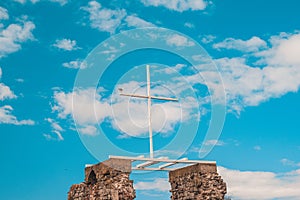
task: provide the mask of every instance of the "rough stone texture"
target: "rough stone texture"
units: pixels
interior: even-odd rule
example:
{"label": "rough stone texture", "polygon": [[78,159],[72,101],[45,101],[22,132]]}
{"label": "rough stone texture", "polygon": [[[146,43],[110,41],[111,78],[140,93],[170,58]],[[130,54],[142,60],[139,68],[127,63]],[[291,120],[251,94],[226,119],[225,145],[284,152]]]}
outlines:
{"label": "rough stone texture", "polygon": [[[108,160],[85,168],[85,178],[83,183],[72,185],[68,194],[68,200],[133,200],[135,197],[135,191],[133,187],[133,181],[129,179],[131,171],[131,161],[127,160],[113,159]],[[226,184],[218,174],[216,164],[197,164],[169,172],[169,181],[171,185],[171,200],[223,200],[226,193]]]}
{"label": "rough stone texture", "polygon": [[110,159],[106,161],[85,168],[85,182],[78,184],[72,185],[68,194],[68,200],[133,200],[135,197],[135,191],[133,187],[133,181],[129,179],[129,177],[131,170],[131,161],[122,160],[114,159]]}
{"label": "rough stone texture", "polygon": [[171,190],[170,190],[172,194],[171,199],[174,200],[223,200],[227,191],[226,190],[226,184],[217,173],[217,169],[215,164],[197,164],[183,168],[173,171],[169,172],[169,181],[171,185]]}

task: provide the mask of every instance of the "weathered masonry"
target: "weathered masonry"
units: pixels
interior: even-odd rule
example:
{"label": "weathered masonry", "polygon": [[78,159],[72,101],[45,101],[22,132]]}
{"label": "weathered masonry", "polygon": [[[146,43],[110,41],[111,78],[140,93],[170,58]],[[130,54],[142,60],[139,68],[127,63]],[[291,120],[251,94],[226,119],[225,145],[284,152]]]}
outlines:
{"label": "weathered masonry", "polygon": [[[148,161],[143,164],[140,164],[136,167],[132,167],[132,163],[136,160],[111,158],[109,160],[93,165],[85,167],[85,180],[83,183],[72,185],[68,194],[68,200],[131,200],[135,199],[135,191],[133,187],[133,182],[129,177],[132,169],[148,170],[147,166],[151,165],[151,161]],[[226,184],[217,173],[217,168],[215,163],[198,163],[185,167],[176,169],[176,168],[163,169],[169,171],[169,181],[171,185],[171,200],[223,200],[226,193]],[[172,161],[162,166],[169,166],[177,164]],[[153,164],[159,162],[157,161],[152,161]]]}
{"label": "weathered masonry", "polygon": [[133,187],[133,181],[128,178],[131,172],[131,162],[126,160],[109,159],[109,160],[90,166],[85,167],[85,180],[83,183],[77,184],[72,185],[68,194],[68,200],[133,200],[135,197],[135,191]]}
{"label": "weathered masonry", "polygon": [[215,164],[196,164],[191,166],[186,167],[169,172],[169,181],[171,185],[171,195],[172,193],[171,199],[174,200],[187,200],[187,199],[191,200],[195,199],[196,200],[223,200],[227,191],[226,188],[226,184],[217,173],[217,169]]}

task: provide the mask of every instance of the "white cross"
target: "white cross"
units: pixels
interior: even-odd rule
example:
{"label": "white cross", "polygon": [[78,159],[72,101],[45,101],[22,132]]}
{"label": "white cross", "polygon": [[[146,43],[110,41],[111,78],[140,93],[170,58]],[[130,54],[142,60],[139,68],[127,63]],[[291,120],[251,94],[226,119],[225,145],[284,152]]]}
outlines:
{"label": "white cross", "polygon": [[[174,98],[163,97],[155,96],[151,96],[150,91],[150,69],[149,65],[146,66],[147,76],[147,95],[129,94],[120,93],[121,96],[126,96],[140,98],[144,98],[148,99],[148,120],[149,134],[150,152],[150,158],[153,158],[153,146],[152,131],[151,114],[151,99],[163,100],[170,101],[178,101],[178,99]],[[122,90],[119,91],[122,92]]]}

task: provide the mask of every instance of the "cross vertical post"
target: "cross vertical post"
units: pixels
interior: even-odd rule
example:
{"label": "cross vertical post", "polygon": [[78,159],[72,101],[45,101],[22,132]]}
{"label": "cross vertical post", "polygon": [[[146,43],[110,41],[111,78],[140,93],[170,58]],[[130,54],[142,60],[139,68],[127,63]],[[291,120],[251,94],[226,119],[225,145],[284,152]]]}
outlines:
{"label": "cross vertical post", "polygon": [[150,84],[150,72],[149,65],[146,66],[147,74],[147,88],[148,104],[148,121],[149,135],[150,151],[150,158],[153,158],[153,135],[152,131],[151,114],[151,101]]}
{"label": "cross vertical post", "polygon": [[[155,96],[151,96],[151,92],[150,91],[151,87],[150,74],[150,66],[148,65],[146,65],[147,81],[147,95],[132,94],[128,94],[120,93],[121,96],[133,97],[140,98],[144,98],[148,100],[148,122],[149,134],[149,138],[150,158],[154,158],[153,147],[153,136],[152,128],[151,109],[151,99],[161,100],[170,101],[178,101],[178,99],[174,98],[165,97]],[[120,88],[119,90],[122,92],[124,90]]]}

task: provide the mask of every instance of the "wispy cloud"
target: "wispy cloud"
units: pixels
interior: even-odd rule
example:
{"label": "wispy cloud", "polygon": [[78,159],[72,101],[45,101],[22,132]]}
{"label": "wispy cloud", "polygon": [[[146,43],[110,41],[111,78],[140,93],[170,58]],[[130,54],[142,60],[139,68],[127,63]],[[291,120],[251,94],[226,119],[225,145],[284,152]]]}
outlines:
{"label": "wispy cloud", "polygon": [[300,167],[300,162],[298,163],[292,160],[286,159],[288,158],[284,158],[280,160],[281,163],[286,166],[296,167]]}
{"label": "wispy cloud", "polygon": [[56,40],[55,44],[52,45],[60,49],[62,49],[67,51],[71,51],[76,50],[81,48],[77,46],[77,44],[76,40],[66,39],[59,39],[57,40]]}
{"label": "wispy cloud", "polygon": [[[52,134],[43,134],[46,139],[56,140],[60,141],[64,140],[63,136],[62,136],[61,132],[65,131],[59,124],[58,122],[53,119],[49,118],[44,119],[49,123],[50,123],[52,130],[51,129]],[[55,136],[55,137],[53,136],[54,134]]]}
{"label": "wispy cloud", "polygon": [[184,26],[188,28],[192,28],[190,29],[195,28],[195,25],[189,22],[185,22],[187,23],[184,23]]}
{"label": "wispy cloud", "polygon": [[203,10],[207,7],[208,3],[207,2],[209,1],[201,0],[175,0],[171,1],[167,0],[141,0],[142,3],[146,6],[152,6],[156,7],[161,6],[166,8],[172,10],[180,12],[186,11],[190,10],[195,11],[199,10]]}
{"label": "wispy cloud", "polygon": [[62,63],[63,67],[74,69],[85,69],[87,66],[85,62],[79,59],[72,61],[63,63],[63,65]]}
{"label": "wispy cloud", "polygon": [[208,140],[203,143],[202,142],[202,146],[194,146],[190,147],[189,151],[187,152],[190,153],[197,153],[197,154],[201,153],[205,153],[207,152],[206,148],[202,148],[204,147],[213,146],[224,146],[228,144],[221,140]]}
{"label": "wispy cloud", "polygon": [[171,46],[184,47],[193,46],[196,44],[192,41],[191,41],[186,37],[176,34],[169,36],[166,41],[167,44]]}
{"label": "wispy cloud", "polygon": [[231,38],[228,38],[223,41],[219,43],[215,43],[213,46],[214,48],[219,49],[232,49],[244,52],[256,52],[267,48],[267,44],[265,41],[258,37],[254,36],[248,40],[244,40]]}
{"label": "wispy cloud", "polygon": [[5,124],[22,125],[33,125],[35,124],[33,120],[18,120],[17,117],[12,114],[13,108],[11,106],[7,105],[0,107],[0,124]]}
{"label": "wispy cloud", "polygon": [[14,0],[14,1],[19,3],[24,4],[29,2],[34,4],[42,1],[46,1],[51,2],[58,3],[62,6],[68,3],[70,1],[68,0]]}
{"label": "wispy cloud", "polygon": [[136,14],[128,15],[125,9],[111,9],[103,7],[101,4],[96,1],[90,1],[87,6],[81,8],[89,13],[89,17],[90,25],[91,27],[100,30],[98,31],[108,32],[112,34],[121,29],[124,28],[137,27],[135,28],[147,27],[151,27],[155,26],[155,25],[143,19],[139,18]]}
{"label": "wispy cloud", "polygon": [[224,180],[227,184],[228,188],[228,196],[232,197],[233,199],[248,200],[258,199],[263,200],[282,199],[291,200],[295,200],[300,198],[300,192],[299,188],[300,182],[300,170],[293,171],[284,173],[279,173],[260,171],[245,171],[233,170],[222,167],[218,167],[218,171]]}
{"label": "wispy cloud", "polygon": [[[18,120],[16,116],[13,115],[13,107],[9,105],[5,105],[1,107],[0,108],[0,124],[5,124],[24,125],[34,125],[34,121],[29,119],[27,120]],[[8,99],[13,99],[17,98],[17,97],[10,88],[10,87],[0,82],[0,101],[4,101]],[[0,81],[2,76],[2,71],[0,67]]]}
{"label": "wispy cloud", "polygon": [[126,22],[128,27],[134,27],[138,28],[149,27],[154,27],[155,25],[140,18],[135,15],[130,15],[125,18],[125,22]]}
{"label": "wispy cloud", "polygon": [[[12,0],[19,3],[24,4],[27,2],[27,0]],[[29,2],[35,3],[36,2],[40,0],[29,0],[31,1],[28,0],[28,3]]]}
{"label": "wispy cloud", "polygon": [[[49,0],[50,2],[54,2],[58,3],[63,6],[64,5],[68,3],[70,1],[68,0]],[[35,1],[37,0],[33,0]]]}
{"label": "wispy cloud", "polygon": [[96,1],[90,1],[87,7],[83,7],[81,8],[89,13],[89,19],[91,23],[91,27],[103,31],[111,33],[114,33],[116,30],[120,25],[123,19],[126,15],[126,11],[123,9],[117,9],[113,10],[111,9],[103,8],[101,4]]}
{"label": "wispy cloud", "polygon": [[97,134],[97,130],[96,125],[86,125],[88,126],[84,126],[79,128],[79,132],[83,134],[93,136]]}
{"label": "wispy cloud", "polygon": [[259,151],[262,149],[261,146],[257,145],[253,147],[254,150]]}
{"label": "wispy cloud", "polygon": [[4,20],[9,19],[9,17],[7,9],[6,9],[2,7],[0,7],[0,20]]}
{"label": "wispy cloud", "polygon": [[205,44],[208,44],[213,42],[216,38],[216,36],[212,35],[203,35],[205,36],[201,36],[201,42]]}
{"label": "wispy cloud", "polygon": [[134,184],[134,188],[138,190],[153,190],[157,191],[168,192],[171,188],[170,189],[170,184],[166,178],[157,178],[152,181],[146,182],[138,182]]}
{"label": "wispy cloud", "polygon": [[226,143],[220,140],[207,140],[207,142],[206,140],[204,144],[203,142],[203,145],[210,146],[224,146]]}

